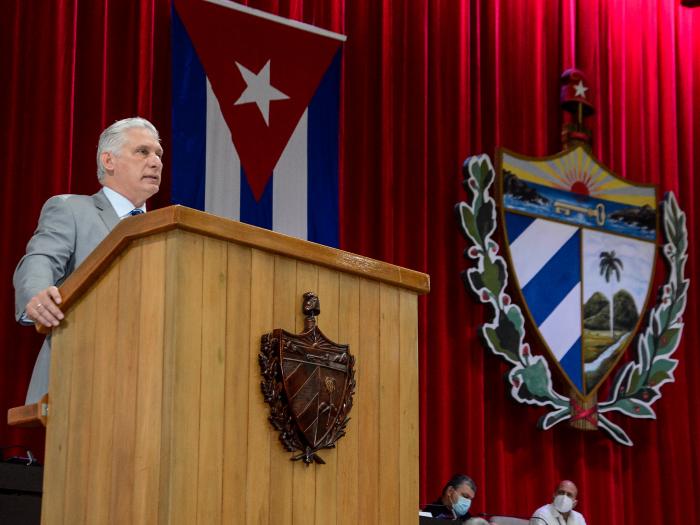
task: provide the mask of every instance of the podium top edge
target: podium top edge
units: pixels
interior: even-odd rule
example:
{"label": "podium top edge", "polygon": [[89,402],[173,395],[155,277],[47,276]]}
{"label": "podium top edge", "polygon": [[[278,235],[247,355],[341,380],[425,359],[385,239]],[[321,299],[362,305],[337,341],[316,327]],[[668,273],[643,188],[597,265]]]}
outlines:
{"label": "podium top edge", "polygon": [[179,229],[259,249],[267,252],[286,256],[303,261],[386,283],[421,294],[427,294],[430,290],[430,278],[427,274],[297,238],[179,205],[174,205],[122,220],[60,287],[63,300],[62,306],[65,310],[85,291],[98,275],[133,241],[167,231]]}

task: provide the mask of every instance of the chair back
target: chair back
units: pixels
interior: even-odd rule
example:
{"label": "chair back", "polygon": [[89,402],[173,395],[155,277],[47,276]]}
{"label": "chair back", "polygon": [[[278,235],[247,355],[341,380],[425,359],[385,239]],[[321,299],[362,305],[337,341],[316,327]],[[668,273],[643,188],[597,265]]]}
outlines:
{"label": "chair back", "polygon": [[490,523],[494,525],[528,525],[530,520],[521,518],[508,516],[491,516],[490,519]]}

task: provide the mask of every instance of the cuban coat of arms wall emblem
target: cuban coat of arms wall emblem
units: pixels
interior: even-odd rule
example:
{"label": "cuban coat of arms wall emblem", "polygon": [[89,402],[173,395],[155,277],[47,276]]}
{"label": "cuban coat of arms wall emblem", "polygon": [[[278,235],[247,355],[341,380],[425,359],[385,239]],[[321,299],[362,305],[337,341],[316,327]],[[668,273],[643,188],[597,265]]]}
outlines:
{"label": "cuban coat of arms wall emblem", "polygon": [[[564,128],[565,150],[547,158],[530,158],[502,149],[497,152],[496,171],[486,155],[467,158],[464,167],[465,186],[472,200],[455,206],[463,233],[473,244],[465,253],[477,266],[462,273],[466,286],[494,308],[494,319],[481,328],[487,347],[514,365],[509,374],[512,395],[520,402],[553,408],[538,423],[543,430],[568,419],[579,429],[603,429],[619,443],[633,444],[625,432],[608,417],[613,411],[637,418],[655,418],[651,404],[660,397],[660,386],[672,380],[677,361],[671,357],[680,340],[688,283],[683,274],[687,248],[685,216],[670,193],[660,208],[655,186],[633,183],[612,173],[593,157],[587,144],[591,135],[583,125],[583,117],[592,113],[582,73],[571,69],[562,76],[562,106],[575,116]],[[667,239],[662,251],[670,269],[656,305],[646,314],[652,297],[661,222]],[[599,403],[596,393],[611,373],[617,370],[608,398]],[[526,324],[548,355],[534,354],[525,338]],[[554,390],[550,368],[554,367],[569,387],[563,394]],[[628,348],[637,346],[637,358],[617,367]],[[499,254],[500,246],[492,237],[499,225],[505,258]],[[506,289],[508,281],[517,298],[514,303]],[[490,194],[495,181],[498,190],[495,201]]]}

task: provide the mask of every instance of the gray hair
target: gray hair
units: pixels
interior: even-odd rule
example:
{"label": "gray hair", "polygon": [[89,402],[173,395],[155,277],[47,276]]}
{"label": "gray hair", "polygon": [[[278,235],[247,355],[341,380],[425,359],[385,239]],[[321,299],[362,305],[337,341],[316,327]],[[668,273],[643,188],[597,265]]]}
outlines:
{"label": "gray hair", "polygon": [[463,484],[467,484],[473,491],[475,494],[477,491],[477,487],[475,483],[469,476],[462,474],[455,474],[446,484],[443,489],[442,494],[444,495],[450,487],[456,489]]}
{"label": "gray hair", "polygon": [[97,153],[97,178],[101,183],[105,175],[105,170],[101,159],[101,155],[106,152],[116,153],[120,151],[126,141],[125,132],[132,128],[144,128],[151,132],[155,139],[160,141],[159,133],[153,124],[144,118],[138,117],[130,117],[115,122],[104,130],[101,134],[98,142]]}

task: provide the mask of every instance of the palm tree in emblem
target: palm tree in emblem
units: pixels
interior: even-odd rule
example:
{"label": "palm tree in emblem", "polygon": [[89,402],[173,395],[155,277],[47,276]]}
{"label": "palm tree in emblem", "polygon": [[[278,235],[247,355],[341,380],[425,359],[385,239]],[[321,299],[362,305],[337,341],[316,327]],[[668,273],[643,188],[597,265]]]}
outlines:
{"label": "palm tree in emblem", "polygon": [[[606,282],[610,284],[613,274],[619,283],[621,279],[621,272],[623,268],[623,263],[616,255],[614,250],[608,251],[604,251],[600,253],[599,268],[600,275],[604,277]],[[611,283],[610,298],[610,337],[614,338],[614,287]]]}

